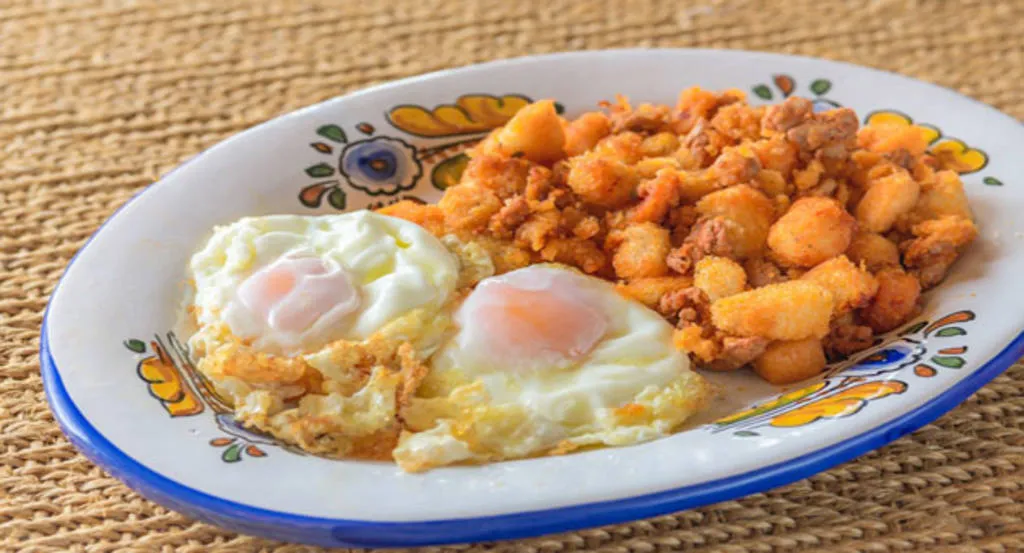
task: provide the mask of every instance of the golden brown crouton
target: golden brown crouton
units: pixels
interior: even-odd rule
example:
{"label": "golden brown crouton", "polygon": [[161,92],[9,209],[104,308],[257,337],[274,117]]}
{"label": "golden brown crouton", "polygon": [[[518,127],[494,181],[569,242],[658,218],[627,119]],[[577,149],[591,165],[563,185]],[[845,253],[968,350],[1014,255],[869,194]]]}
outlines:
{"label": "golden brown crouton", "polygon": [[759,336],[774,340],[800,340],[811,337],[822,338],[829,333],[829,321],[833,308],[833,297],[829,291],[814,283],[796,280],[767,286],[733,295],[719,300],[711,306],[712,321],[716,327],[729,334],[741,336]]}
{"label": "golden brown crouton", "polygon": [[491,217],[501,209],[502,203],[496,194],[488,189],[470,185],[460,184],[449,188],[437,205],[444,214],[446,228],[456,232],[470,231],[475,232],[482,231],[486,228]]}
{"label": "golden brown crouton", "polygon": [[862,264],[870,271],[875,272],[884,268],[898,266],[900,262],[900,255],[897,245],[883,236],[869,231],[861,231],[855,234],[845,254],[853,263]]}
{"label": "golden brown crouton", "polygon": [[871,180],[868,184],[867,190],[857,205],[855,211],[857,220],[863,229],[878,233],[885,233],[890,229],[899,217],[909,212],[914,206],[918,200],[920,192],[920,186],[909,173],[902,169],[898,169],[887,175]]}
{"label": "golden brown crouton", "polygon": [[506,125],[497,133],[496,138],[503,152],[510,156],[520,155],[533,162],[543,164],[550,164],[564,157],[565,135],[562,121],[556,112],[553,100],[542,100],[530,104],[520,109]]}
{"label": "golden brown crouton", "polygon": [[738,185],[709,194],[701,199],[696,206],[699,214],[707,218],[724,217],[734,224],[727,227],[728,239],[732,253],[724,254],[741,260],[761,254],[767,239],[769,230],[775,217],[774,207],[769,199],[761,192],[749,185]]}
{"label": "golden brown crouton", "polygon": [[746,273],[741,265],[730,259],[722,257],[708,256],[700,260],[696,265],[694,273],[694,286],[704,291],[712,302],[722,298],[742,292],[746,285]]}
{"label": "golden brown crouton", "polygon": [[565,126],[565,151],[567,156],[577,156],[593,148],[599,141],[610,133],[611,125],[606,114],[599,112],[587,112]]}
{"label": "golden brown crouton", "polygon": [[786,264],[801,267],[811,267],[842,253],[849,246],[856,228],[856,221],[833,199],[821,197],[807,197],[797,200],[781,218],[772,225],[768,233],[767,242],[775,258]]}
{"label": "golden brown crouton", "polygon": [[631,167],[619,161],[591,154],[585,154],[571,160],[567,181],[568,186],[586,202],[607,208],[621,208],[633,199],[638,181],[635,170]]}
{"label": "golden brown crouton", "polygon": [[612,262],[617,277],[627,279],[665,276],[668,272],[666,259],[671,249],[668,230],[656,224],[648,222],[631,225],[621,230],[611,232],[606,241],[606,247],[614,251]]}
{"label": "golden brown crouton", "polygon": [[804,274],[799,278],[818,284],[831,292],[835,302],[833,310],[833,316],[838,316],[851,310],[865,306],[877,292],[879,285],[877,279],[870,273],[854,265],[846,256],[841,255],[819,264]]}
{"label": "golden brown crouton", "polygon": [[768,346],[762,355],[755,360],[753,366],[756,373],[769,382],[776,385],[782,385],[789,384],[810,378],[820,373],[827,363],[821,343],[817,338],[809,338],[804,340],[775,342]]}

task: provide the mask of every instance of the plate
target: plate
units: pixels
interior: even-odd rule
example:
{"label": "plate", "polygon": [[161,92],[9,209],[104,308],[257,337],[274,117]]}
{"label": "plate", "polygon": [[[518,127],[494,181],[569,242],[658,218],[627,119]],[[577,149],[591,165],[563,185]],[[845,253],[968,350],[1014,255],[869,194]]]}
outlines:
{"label": "plate", "polygon": [[[508,60],[421,76],[357,92],[274,119],[215,145],[144,190],[113,215],[74,258],[51,298],[42,331],[41,361],[45,387],[53,412],[71,441],[88,457],[146,497],[189,516],[245,533],[328,546],[407,546],[519,538],[650,517],[770,489],[811,475],[905,435],[954,407],[1024,353],[1024,295],[1017,290],[1024,271],[1024,190],[1016,188],[1024,171],[1024,128],[1014,119],[951,91],[896,75],[830,61],[760,53],[700,50],[626,50],[561,54]],[[417,475],[404,474],[388,463],[335,461],[302,454],[239,427],[197,373],[175,328],[188,259],[213,226],[247,215],[330,213],[386,204],[404,198],[432,201],[461,174],[467,147],[532,99],[553,98],[569,117],[621,93],[636,101],[674,102],[680,90],[690,86],[744,89],[754,103],[777,102],[794,93],[812,99],[817,110],[849,105],[861,116],[932,128],[931,148],[946,150],[963,161],[965,183],[982,235],[939,288],[927,294],[923,314],[851,360],[832,368],[821,378],[785,389],[772,388],[747,371],[712,376],[730,391],[714,409],[681,433],[643,445],[473,467],[448,467]],[[353,163],[368,156],[382,163]]]}

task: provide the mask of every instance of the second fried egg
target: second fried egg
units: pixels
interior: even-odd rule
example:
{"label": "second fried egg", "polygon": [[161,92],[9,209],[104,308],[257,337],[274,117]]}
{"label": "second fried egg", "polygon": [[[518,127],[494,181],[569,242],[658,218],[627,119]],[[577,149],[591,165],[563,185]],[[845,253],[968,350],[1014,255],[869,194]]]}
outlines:
{"label": "second fried egg", "polygon": [[656,313],[617,294],[612,284],[559,265],[535,265],[481,281],[455,312],[456,331],[430,360],[432,370],[401,415],[412,432],[405,433],[393,455],[403,469],[413,471],[459,462],[483,462],[559,453],[594,445],[623,445],[643,442],[672,432],[703,404],[709,393],[703,378],[690,370],[688,356],[672,346],[672,327]]}

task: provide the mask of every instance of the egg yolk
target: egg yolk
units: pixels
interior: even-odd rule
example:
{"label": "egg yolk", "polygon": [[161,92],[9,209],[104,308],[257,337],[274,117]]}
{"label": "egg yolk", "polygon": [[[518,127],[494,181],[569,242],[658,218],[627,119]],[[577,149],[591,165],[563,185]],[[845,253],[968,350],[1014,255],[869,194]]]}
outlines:
{"label": "egg yolk", "polygon": [[608,323],[603,313],[589,304],[568,279],[549,278],[549,274],[536,282],[502,282],[501,277],[481,283],[460,309],[457,320],[473,343],[465,346],[480,351],[485,351],[513,367],[518,359],[532,367],[545,362],[557,365],[566,360],[578,360],[588,355],[606,332]]}
{"label": "egg yolk", "polygon": [[247,309],[261,317],[272,329],[284,332],[297,333],[304,331],[317,322],[325,314],[334,310],[338,316],[353,312],[358,308],[359,300],[357,292],[345,271],[341,268],[333,269],[317,258],[284,258],[252,274],[239,287],[238,298]]}

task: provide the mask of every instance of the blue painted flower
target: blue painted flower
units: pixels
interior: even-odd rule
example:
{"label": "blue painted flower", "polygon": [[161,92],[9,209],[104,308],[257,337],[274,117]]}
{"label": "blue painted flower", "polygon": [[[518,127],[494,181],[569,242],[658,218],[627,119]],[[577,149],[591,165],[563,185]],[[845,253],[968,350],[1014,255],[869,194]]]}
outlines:
{"label": "blue painted flower", "polygon": [[393,195],[413,188],[422,174],[422,167],[416,156],[416,149],[400,139],[388,137],[377,137],[370,139],[351,143],[342,152],[340,162],[340,170],[350,185],[372,196],[385,195]]}
{"label": "blue painted flower", "polygon": [[923,356],[924,348],[918,345],[895,342],[862,356],[853,359],[836,367],[831,371],[829,375],[856,376],[861,377],[876,376],[896,372],[920,360]]}

